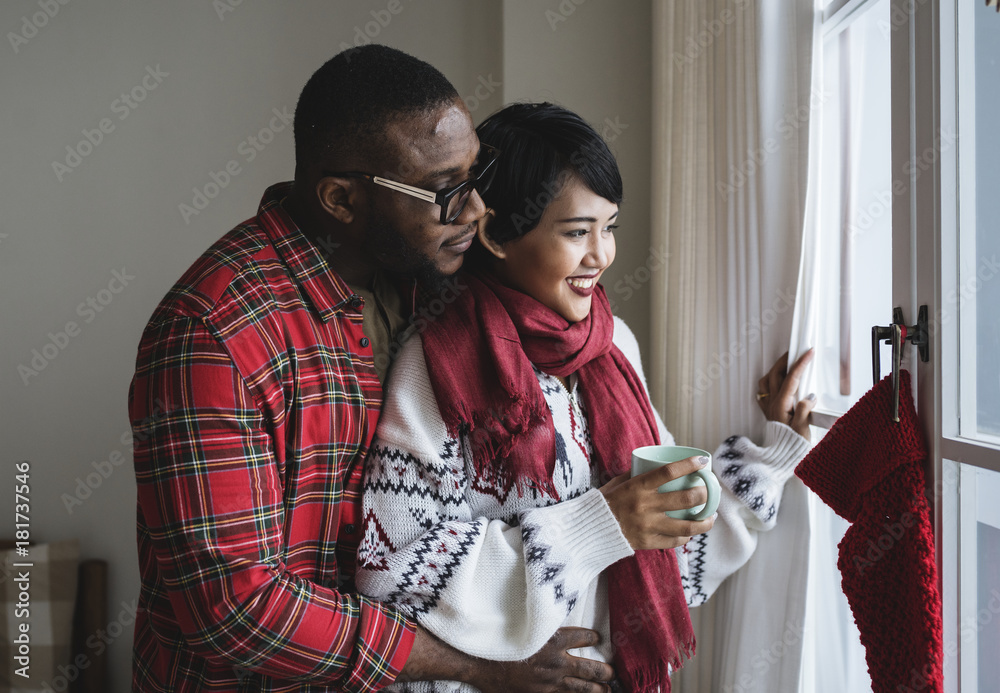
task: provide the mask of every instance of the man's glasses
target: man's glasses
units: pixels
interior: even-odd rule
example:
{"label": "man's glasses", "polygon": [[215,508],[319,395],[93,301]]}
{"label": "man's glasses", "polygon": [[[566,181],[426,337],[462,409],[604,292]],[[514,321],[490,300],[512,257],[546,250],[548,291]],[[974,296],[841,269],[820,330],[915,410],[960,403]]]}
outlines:
{"label": "man's glasses", "polygon": [[455,186],[434,192],[363,172],[352,171],[346,172],[324,172],[323,176],[338,177],[360,177],[368,179],[374,183],[438,205],[441,209],[440,223],[444,225],[451,224],[463,211],[474,189],[481,194],[489,188],[496,171],[495,165],[500,151],[489,145],[481,143],[477,161],[473,166],[471,178]]}

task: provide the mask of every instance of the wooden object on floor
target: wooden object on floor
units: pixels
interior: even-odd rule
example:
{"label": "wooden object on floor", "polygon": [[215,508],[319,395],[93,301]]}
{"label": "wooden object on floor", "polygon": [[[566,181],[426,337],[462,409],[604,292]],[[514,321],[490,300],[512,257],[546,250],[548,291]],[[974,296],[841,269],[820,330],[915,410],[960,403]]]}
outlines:
{"label": "wooden object on floor", "polygon": [[80,562],[79,567],[78,587],[73,626],[73,663],[76,664],[79,657],[85,657],[80,662],[89,662],[85,668],[81,668],[79,676],[70,689],[74,693],[107,693],[107,645],[100,638],[100,634],[108,630],[107,603],[107,582],[108,564],[105,560],[89,559]]}

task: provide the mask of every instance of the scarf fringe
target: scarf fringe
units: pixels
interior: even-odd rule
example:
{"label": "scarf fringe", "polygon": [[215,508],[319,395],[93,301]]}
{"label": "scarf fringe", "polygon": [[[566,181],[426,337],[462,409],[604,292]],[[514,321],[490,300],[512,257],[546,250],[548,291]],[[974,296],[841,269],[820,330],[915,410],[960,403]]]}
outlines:
{"label": "scarf fringe", "polygon": [[[516,489],[519,497],[532,490],[555,499],[560,499],[553,477],[554,467],[543,472],[544,476],[536,477],[526,474],[516,474],[519,465],[507,463],[511,453],[517,449],[523,437],[529,434],[537,427],[548,423],[548,412],[532,407],[526,399],[517,397],[503,415],[495,411],[453,411],[445,420],[465,421],[464,428],[471,445],[474,468],[481,479],[505,492]],[[449,426],[449,434],[458,439],[459,435],[458,427]]]}
{"label": "scarf fringe", "polygon": [[[659,662],[644,663],[642,666],[622,672],[621,679],[631,682],[631,693],[670,693],[670,669],[675,671],[681,668],[685,662],[693,658],[695,653],[695,642],[683,642],[680,649]],[[621,666],[620,662],[615,666]]]}

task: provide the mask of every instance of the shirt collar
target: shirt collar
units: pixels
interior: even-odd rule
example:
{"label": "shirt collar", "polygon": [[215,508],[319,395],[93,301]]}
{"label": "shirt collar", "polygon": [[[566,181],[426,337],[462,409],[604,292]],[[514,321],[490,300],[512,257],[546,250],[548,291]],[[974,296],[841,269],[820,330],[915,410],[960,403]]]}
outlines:
{"label": "shirt collar", "polygon": [[360,313],[360,303],[343,279],[329,266],[319,248],[306,237],[280,203],[291,193],[293,182],[283,182],[271,186],[265,192],[258,211],[258,222],[284,261],[293,277],[300,286],[324,322],[338,313],[348,309]]}

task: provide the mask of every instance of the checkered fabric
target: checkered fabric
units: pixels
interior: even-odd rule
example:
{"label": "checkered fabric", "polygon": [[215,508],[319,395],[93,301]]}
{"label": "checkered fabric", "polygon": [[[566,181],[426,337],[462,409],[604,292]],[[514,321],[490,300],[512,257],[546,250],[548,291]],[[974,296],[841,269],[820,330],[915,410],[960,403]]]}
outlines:
{"label": "checkered fabric", "polygon": [[397,610],[349,592],[360,528],[360,483],[363,464],[382,404],[382,388],[374,367],[372,349],[362,330],[362,301],[352,293],[280,205],[291,184],[279,184],[266,191],[257,216],[232,230],[197,260],[157,307],[142,337],[129,400],[138,491],[138,541],[141,581],[133,662],[133,690],[178,693],[197,691],[369,691],[393,682],[412,648],[414,628]]}
{"label": "checkered fabric", "polygon": [[73,540],[30,546],[27,556],[18,555],[15,549],[1,551],[0,592],[4,605],[0,625],[3,636],[0,647],[0,691],[14,693],[32,693],[66,689],[71,653],[73,615],[77,587],[78,541]]}

